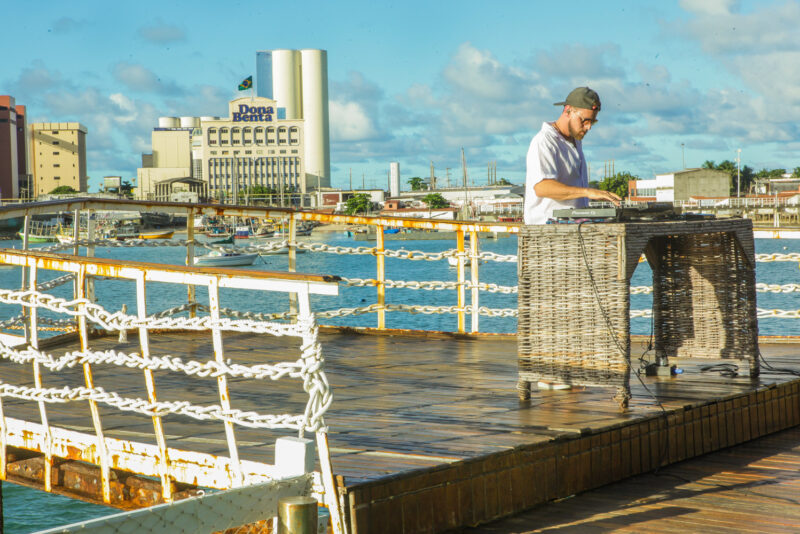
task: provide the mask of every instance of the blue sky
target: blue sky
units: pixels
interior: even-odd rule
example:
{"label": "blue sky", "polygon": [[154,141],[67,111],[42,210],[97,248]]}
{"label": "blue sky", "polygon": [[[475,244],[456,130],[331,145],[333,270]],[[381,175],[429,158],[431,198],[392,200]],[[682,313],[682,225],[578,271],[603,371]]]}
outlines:
{"label": "blue sky", "polygon": [[4,60],[0,75],[0,94],[10,94],[27,107],[31,121],[79,121],[87,126],[90,189],[96,190],[105,174],[134,178],[143,152],[150,152],[150,133],[159,116],[224,115],[241,79],[254,73],[256,50],[283,48],[320,48],[328,50],[332,180],[334,186],[348,187],[351,169],[354,186],[385,187],[389,161],[399,161],[403,178],[429,175],[431,160],[441,181],[449,170],[453,183],[460,174],[460,153],[464,147],[471,182],[486,183],[488,161],[497,161],[497,175],[521,184],[528,143],[543,121],[556,119],[559,109],[552,106],[576,86],[589,85],[600,93],[604,111],[583,144],[594,178],[602,177],[605,162],[613,160],[616,172],[627,171],[642,178],[708,161],[734,160],[739,147],[743,164],[756,170],[800,167],[800,3],[793,1],[706,0],[573,2],[438,0],[393,2],[349,1],[116,2],[82,1],[71,2],[17,1],[4,6],[5,23],[0,39]]}

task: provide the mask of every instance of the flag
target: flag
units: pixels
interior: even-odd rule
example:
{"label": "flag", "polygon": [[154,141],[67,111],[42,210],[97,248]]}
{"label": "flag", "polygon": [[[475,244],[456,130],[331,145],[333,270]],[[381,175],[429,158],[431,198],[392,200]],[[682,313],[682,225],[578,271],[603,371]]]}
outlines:
{"label": "flag", "polygon": [[238,86],[238,90],[243,90],[250,89],[252,86],[252,76],[249,76],[241,82]]}

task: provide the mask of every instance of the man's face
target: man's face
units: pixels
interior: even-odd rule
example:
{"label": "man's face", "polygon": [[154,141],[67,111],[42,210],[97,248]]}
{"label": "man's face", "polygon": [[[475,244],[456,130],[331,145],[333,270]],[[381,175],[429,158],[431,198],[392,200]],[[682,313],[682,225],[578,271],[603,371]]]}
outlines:
{"label": "man's face", "polygon": [[569,129],[569,134],[572,138],[580,140],[587,134],[597,120],[596,118],[600,110],[594,110],[571,107],[568,107],[569,119],[568,125]]}

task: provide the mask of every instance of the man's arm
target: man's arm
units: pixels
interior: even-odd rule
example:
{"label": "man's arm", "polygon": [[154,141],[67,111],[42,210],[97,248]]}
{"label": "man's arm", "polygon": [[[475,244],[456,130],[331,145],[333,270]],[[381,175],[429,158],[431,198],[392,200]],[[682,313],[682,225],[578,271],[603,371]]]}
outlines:
{"label": "man's arm", "polygon": [[543,179],[534,185],[534,191],[537,196],[549,198],[560,201],[587,197],[592,200],[607,201],[620,206],[621,198],[612,192],[598,189],[569,186],[553,179]]}

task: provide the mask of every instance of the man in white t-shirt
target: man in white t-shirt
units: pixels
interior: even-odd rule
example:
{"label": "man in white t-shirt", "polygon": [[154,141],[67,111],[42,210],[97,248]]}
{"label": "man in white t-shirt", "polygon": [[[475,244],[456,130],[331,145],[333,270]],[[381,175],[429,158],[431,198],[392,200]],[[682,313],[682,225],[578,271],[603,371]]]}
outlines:
{"label": "man in white t-shirt", "polygon": [[621,198],[614,193],[588,187],[587,165],[582,150],[582,140],[596,122],[601,105],[598,93],[587,87],[580,87],[573,90],[564,101],[553,105],[563,105],[563,111],[556,121],[543,123],[540,131],[532,139],[527,155],[527,169],[524,208],[524,224],[545,224],[555,209],[587,206],[589,200],[610,201],[619,206]]}

